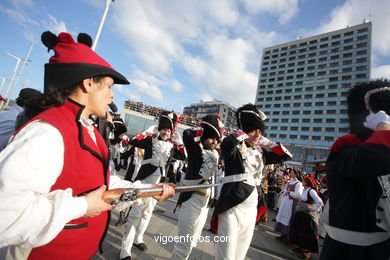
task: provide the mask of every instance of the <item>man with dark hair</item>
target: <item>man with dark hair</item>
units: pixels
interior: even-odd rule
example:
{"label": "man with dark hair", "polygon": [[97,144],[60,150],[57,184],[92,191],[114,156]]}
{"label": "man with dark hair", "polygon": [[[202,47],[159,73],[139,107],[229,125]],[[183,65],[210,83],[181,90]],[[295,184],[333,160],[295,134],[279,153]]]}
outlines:
{"label": "man with dark hair", "polygon": [[[161,113],[158,125],[153,125],[133,138],[130,143],[136,147],[144,149],[144,159],[137,175],[136,180],[140,180],[144,184],[154,184],[159,183],[162,178],[166,178],[167,167],[172,155],[178,159],[185,159],[185,152],[182,140],[176,129],[178,122],[177,115],[173,112],[166,111]],[[145,198],[142,205],[132,207],[129,215],[128,220],[125,224],[125,231],[123,235],[120,255],[120,259],[131,260],[131,249],[133,245],[142,251],[148,250],[143,240],[143,236],[151,218],[156,202],[149,198]]]}
{"label": "man with dark hair", "polygon": [[258,187],[262,178],[262,172],[264,165],[270,164],[279,163],[285,160],[291,159],[291,155],[284,146],[279,143],[274,143],[263,136],[265,129],[264,121],[267,116],[262,112],[253,104],[248,104],[239,108],[236,113],[237,124],[243,131],[236,132],[225,138],[221,145],[222,154],[225,164],[225,176],[222,182],[223,186],[213,216],[213,231],[216,233],[218,228],[218,236],[229,236],[229,241],[225,243],[218,243],[216,259],[232,259],[239,260],[244,259],[250,244],[253,234],[254,228],[258,215]]}
{"label": "man with dark hair", "polygon": [[[96,252],[108,228],[110,204],[101,199],[106,187],[142,187],[109,175],[108,152],[105,142],[89,119],[89,115],[104,116],[114,96],[112,89],[113,84],[129,84],[126,78],[115,70],[90,48],[91,39],[80,33],[77,44],[69,33],[62,33],[58,36],[46,31],[42,36],[42,42],[56,53],[45,66],[44,94],[36,100],[36,107],[33,111],[40,112],[14,134],[6,148],[0,154],[0,210],[2,218],[0,224],[0,247],[8,246],[6,259],[90,259]],[[173,188],[165,184],[163,194],[156,199],[163,200],[174,193]]]}
{"label": "man with dark hair", "polygon": [[351,134],[343,136],[336,140],[331,148],[326,167],[328,194],[329,199],[321,218],[327,234],[320,257],[321,260],[342,259],[367,260],[388,260],[390,256],[390,201],[389,197],[390,185],[390,91],[389,82],[385,80],[376,80],[370,82],[357,85],[350,90],[347,101]]}
{"label": "man with dark hair", "polygon": [[[223,125],[221,119],[216,115],[208,115],[203,118],[200,126],[192,129],[188,129],[183,132],[183,139],[188,156],[188,167],[187,172],[183,181],[184,185],[210,184],[215,183],[215,175],[217,175],[219,154],[216,148],[222,137],[222,129]],[[210,205],[214,196],[214,189],[209,189],[193,192],[185,192],[180,194],[177,204],[179,208],[178,225],[178,236],[183,237],[190,237],[191,241],[179,241],[175,243],[173,254],[171,258],[176,260],[189,258],[192,248],[196,246],[196,241],[199,237],[206,221]]]}
{"label": "man with dark hair", "polygon": [[40,95],[40,91],[30,88],[24,88],[19,92],[19,96],[16,100],[16,104],[12,105],[8,110],[0,113],[0,151],[3,150],[12,134],[12,133],[26,122],[28,121],[27,116],[24,110],[26,102],[30,99],[38,95]]}

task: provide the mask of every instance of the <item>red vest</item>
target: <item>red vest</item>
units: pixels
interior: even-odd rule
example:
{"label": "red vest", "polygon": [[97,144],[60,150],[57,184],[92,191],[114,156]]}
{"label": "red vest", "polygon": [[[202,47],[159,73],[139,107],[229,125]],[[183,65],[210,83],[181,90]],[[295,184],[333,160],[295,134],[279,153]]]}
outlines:
{"label": "red vest", "polygon": [[[61,134],[64,141],[64,165],[61,173],[52,187],[51,191],[61,189],[72,188],[74,196],[82,195],[99,187],[104,184],[108,185],[109,176],[108,165],[108,151],[103,139],[96,129],[94,130],[96,137],[97,145],[95,144],[85,128],[81,124],[79,120],[83,107],[75,102],[70,100],[60,107],[51,108],[36,116],[33,120],[41,119],[49,123],[58,129]],[[28,258],[29,260],[56,259],[82,260],[91,258],[96,252],[107,225],[108,213],[105,212],[96,217],[90,218],[79,218],[72,221],[67,224],[74,224],[71,229],[67,226],[49,243],[43,246],[33,248]]]}

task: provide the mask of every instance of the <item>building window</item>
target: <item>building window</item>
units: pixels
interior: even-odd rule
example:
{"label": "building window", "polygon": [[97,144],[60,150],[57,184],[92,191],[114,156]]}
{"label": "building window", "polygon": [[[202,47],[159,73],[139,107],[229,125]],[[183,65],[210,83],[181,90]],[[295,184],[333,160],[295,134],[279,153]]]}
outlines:
{"label": "building window", "polygon": [[356,55],[362,55],[367,54],[367,50],[360,50],[362,51],[357,51]]}
{"label": "building window", "polygon": [[368,43],[365,42],[357,44],[357,46],[355,47],[360,48],[365,47],[368,45],[366,44]]}
{"label": "building window", "polygon": [[357,37],[357,39],[358,41],[363,40],[368,38],[368,36],[366,35],[361,36]]}
{"label": "building window", "polygon": [[359,29],[357,32],[357,33],[361,33],[369,31],[368,30],[368,28],[361,28],[363,29]]}
{"label": "building window", "polygon": [[367,58],[360,58],[356,60],[356,63],[360,63],[367,62]]}
{"label": "building window", "polygon": [[347,58],[352,57],[352,53],[350,52],[351,53],[347,53],[343,54],[343,58]]}

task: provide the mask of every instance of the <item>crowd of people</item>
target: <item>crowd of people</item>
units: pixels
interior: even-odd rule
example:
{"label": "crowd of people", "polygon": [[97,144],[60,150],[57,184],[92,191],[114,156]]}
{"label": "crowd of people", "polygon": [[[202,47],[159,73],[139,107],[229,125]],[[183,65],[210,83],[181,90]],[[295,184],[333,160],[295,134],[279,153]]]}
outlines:
{"label": "crowd of people", "polygon": [[[55,53],[45,66],[44,92],[29,96],[29,102],[21,90],[17,107],[1,114],[12,129],[2,136],[5,148],[0,152],[0,217],[0,248],[5,248],[3,259],[88,259],[95,255],[103,241],[109,224],[111,209],[120,211],[120,223],[125,224],[119,259],[130,260],[133,246],[143,251],[147,250],[144,235],[157,202],[162,202],[175,194],[174,185],[192,186],[200,185],[197,190],[180,193],[175,210],[178,211],[178,235],[196,237],[200,236],[208,214],[212,212],[211,232],[229,238],[226,242],[216,244],[215,259],[244,260],[252,240],[256,223],[267,221],[267,208],[276,210],[275,231],[280,233],[277,239],[294,245],[294,251],[307,260],[319,251],[318,236],[326,238],[319,259],[367,259],[388,260],[390,256],[390,173],[390,89],[385,79],[352,86],[347,100],[351,134],[340,138],[331,147],[325,174],[319,179],[285,163],[294,156],[280,143],[266,138],[266,115],[256,106],[249,103],[237,108],[236,115],[238,130],[227,134],[219,114],[208,115],[181,134],[176,130],[181,118],[175,112],[161,111],[154,115],[158,122],[130,139],[126,136],[127,128],[122,119],[108,112],[114,98],[112,84],[129,84],[128,80],[90,48],[92,41],[87,34],[79,34],[76,43],[68,33],[56,35],[46,31],[42,36],[42,42]],[[110,204],[104,199],[106,188],[136,188],[157,187],[162,191],[156,196]],[[193,240],[174,243],[172,259],[188,259],[197,242]],[[123,180],[116,173],[123,168],[127,171]],[[155,107],[144,111],[156,111]]]}
{"label": "crowd of people", "polygon": [[[153,117],[158,118],[161,114],[163,112],[167,110],[165,109],[149,105],[147,105],[141,102],[131,101],[133,100],[127,100],[125,103],[125,108],[141,113],[153,116]],[[179,117],[180,123],[186,125],[193,127],[197,126],[200,120],[201,119],[185,114],[180,114]]]}

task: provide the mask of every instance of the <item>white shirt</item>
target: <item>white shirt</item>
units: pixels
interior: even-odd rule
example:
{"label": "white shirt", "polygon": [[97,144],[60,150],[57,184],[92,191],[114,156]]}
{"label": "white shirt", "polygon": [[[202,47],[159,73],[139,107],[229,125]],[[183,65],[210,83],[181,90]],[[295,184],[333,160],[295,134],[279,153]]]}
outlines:
{"label": "white shirt", "polygon": [[320,212],[319,211],[323,205],[323,203],[321,199],[318,195],[316,191],[314,189],[310,189],[306,187],[303,192],[300,196],[300,199],[303,201],[307,201],[308,197],[308,193],[310,190],[310,197],[313,199],[314,203],[313,205],[312,203],[312,210],[310,211],[318,212]]}
{"label": "white shirt", "polygon": [[[50,191],[51,186],[55,183],[63,168],[64,156],[64,147],[62,135],[56,128],[44,121],[39,120],[31,123],[22,129],[10,142],[0,154],[0,214],[1,218],[0,225],[0,248],[9,245],[19,245],[30,248],[46,244],[56,237],[67,222],[83,216],[88,208],[86,197],[72,197],[72,189]],[[121,180],[116,176],[111,176],[109,189],[120,187],[143,187],[141,183],[134,184],[130,182]]]}

